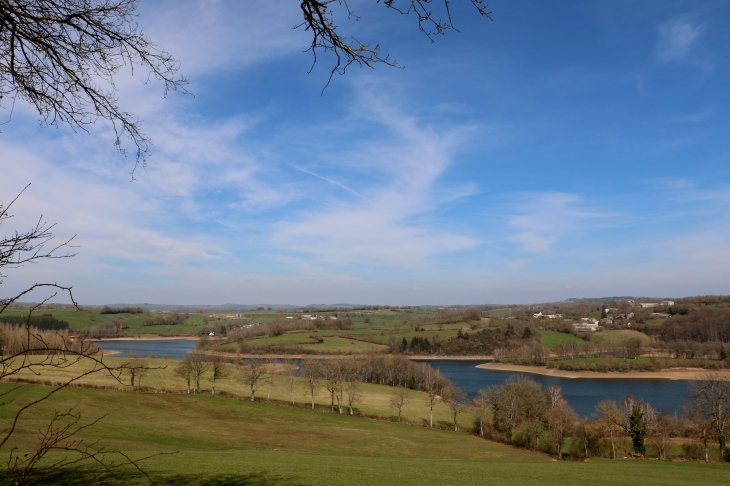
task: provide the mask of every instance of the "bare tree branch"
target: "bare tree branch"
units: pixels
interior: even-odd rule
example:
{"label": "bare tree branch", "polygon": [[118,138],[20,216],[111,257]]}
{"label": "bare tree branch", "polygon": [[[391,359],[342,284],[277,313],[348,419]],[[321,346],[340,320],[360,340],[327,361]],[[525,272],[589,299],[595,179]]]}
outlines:
{"label": "bare tree branch", "polygon": [[[69,125],[72,129],[87,131],[87,127],[101,118],[111,122],[115,135],[115,149],[124,155],[128,152],[121,139],[129,139],[135,148],[135,169],[140,164],[145,166],[151,141],[141,130],[140,121],[120,107],[116,95],[115,77],[123,67],[147,70],[145,84],[154,78],[164,84],[164,97],[171,91],[186,92],[187,78],[177,75],[179,65],[175,59],[145,36],[137,22],[137,0],[0,0],[0,102],[8,98],[13,105],[17,99],[25,100],[39,113],[41,124],[47,126]],[[99,80],[110,87],[105,89],[99,85]]]}
{"label": "bare tree branch", "polygon": [[[293,28],[303,28],[311,33],[312,38],[310,46],[305,52],[312,52],[313,58],[312,69],[317,62],[317,52],[332,53],[336,59],[323,92],[330,83],[334,74],[345,74],[347,68],[354,64],[363,67],[373,68],[377,64],[383,64],[393,67],[399,67],[397,61],[390,59],[389,55],[382,56],[380,44],[365,43],[354,37],[343,37],[337,31],[338,27],[333,18],[333,4],[341,6],[349,18],[360,19],[350,8],[348,0],[301,0],[300,7],[303,13],[303,21]],[[446,20],[437,19],[430,7],[434,0],[375,0],[403,15],[415,14],[418,20],[419,29],[433,42],[435,35],[445,34],[447,30],[458,31],[453,22],[450,7],[450,0],[437,0],[437,4],[443,4],[443,9]],[[470,0],[480,15],[493,19],[483,0]]]}

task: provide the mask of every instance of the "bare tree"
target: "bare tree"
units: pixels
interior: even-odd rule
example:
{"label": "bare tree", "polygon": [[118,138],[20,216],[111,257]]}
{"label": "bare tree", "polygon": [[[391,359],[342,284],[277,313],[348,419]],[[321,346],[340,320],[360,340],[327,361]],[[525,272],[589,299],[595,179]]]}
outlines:
{"label": "bare tree", "polygon": [[623,424],[625,420],[616,402],[609,400],[600,401],[596,406],[596,410],[599,415],[599,420],[605,433],[609,437],[612,450],[612,458],[617,459],[617,453],[615,445],[615,438],[620,433],[623,428]]}
{"label": "bare tree", "polygon": [[400,423],[402,416],[402,410],[410,400],[408,390],[402,387],[398,387],[394,395],[391,396],[389,402],[391,408],[397,409],[398,413],[398,423]]}
{"label": "bare tree", "polygon": [[[66,294],[76,308],[80,310],[70,288],[55,284],[36,283],[18,294],[0,299],[0,314],[19,299],[37,289],[55,289],[55,293],[28,309],[26,323],[21,325],[0,324],[0,334],[3,338],[0,348],[0,382],[27,371],[41,377],[46,370],[73,370],[71,376],[36,398],[30,397],[19,391],[24,386],[19,384],[0,393],[0,412],[9,419],[0,431],[0,453],[6,455],[4,476],[9,483],[17,485],[33,484],[71,467],[89,462],[100,467],[100,475],[107,474],[115,476],[127,465],[139,470],[139,459],[133,460],[121,452],[104,450],[96,441],[90,443],[78,438],[79,432],[97,423],[103,416],[84,423],[81,416],[71,408],[64,412],[56,411],[45,427],[39,430],[38,443],[35,448],[30,444],[25,444],[22,451],[10,446],[13,437],[26,415],[35,415],[37,406],[48,400],[60,391],[92,375],[106,374],[121,384],[123,374],[128,370],[123,366],[110,366],[98,352],[98,347],[85,341],[82,335],[73,341],[66,330],[53,331],[36,329],[31,323],[34,312],[43,306],[60,291]],[[22,232],[15,231],[0,238],[0,280],[4,270],[50,258],[66,258],[74,255],[67,253],[59,254],[59,249],[69,246],[69,240],[59,245],[50,244],[53,239],[52,228],[40,219],[30,231]],[[17,197],[7,205],[0,204],[0,226],[13,217],[8,211],[16,201]],[[52,462],[47,461],[48,455],[59,453]],[[0,39],[5,34],[0,26]]]}
{"label": "bare tree", "polygon": [[174,369],[174,373],[182,378],[186,381],[187,389],[187,393],[190,394],[191,390],[191,385],[193,370],[193,364],[188,354],[180,362],[180,364]]}
{"label": "bare tree", "polygon": [[[339,398],[338,393],[341,389],[342,383],[341,374],[339,366],[335,366],[331,363],[327,363],[322,369],[322,381],[323,385],[330,395],[331,401],[331,412],[334,413],[335,399]],[[340,404],[340,413],[342,413],[342,408]]]}
{"label": "bare tree", "polygon": [[350,415],[354,415],[353,405],[360,399],[360,383],[358,379],[358,371],[359,361],[355,358],[350,357],[342,360],[340,364],[341,382],[340,390],[345,394]]}
{"label": "bare tree", "polygon": [[[541,424],[542,418],[547,406],[547,398],[540,385],[533,380],[522,377],[509,380],[503,385],[494,391],[493,419],[495,428],[505,433],[507,437],[512,440],[513,432],[517,427],[523,424],[533,424],[532,431],[537,430],[537,424]],[[527,437],[531,441],[531,436]]]}
{"label": "bare tree", "polygon": [[250,388],[250,400],[255,402],[255,393],[258,384],[264,375],[263,363],[257,359],[249,359],[242,363],[241,381],[245,384],[244,385]]}
{"label": "bare tree", "polygon": [[485,427],[490,412],[494,403],[494,395],[487,390],[480,390],[477,395],[472,401],[472,410],[474,413],[479,429],[479,435],[483,437],[485,434]]}
{"label": "bare tree", "polygon": [[218,355],[213,355],[208,357],[212,374],[212,382],[211,395],[215,396],[215,388],[217,380],[226,378],[232,375],[232,371],[230,368],[226,359]]}
{"label": "bare tree", "polygon": [[313,411],[315,408],[315,403],[314,399],[318,389],[319,389],[322,377],[322,362],[310,359],[304,361],[303,368],[303,376],[306,389],[311,398],[311,407]]}
{"label": "bare tree", "polygon": [[683,408],[683,415],[687,418],[692,429],[692,433],[693,437],[701,442],[704,448],[704,458],[705,462],[709,462],[709,442],[714,439],[714,430],[712,420],[706,413],[704,409],[700,404],[694,404],[688,405]]}
{"label": "bare tree", "polygon": [[[133,391],[141,388],[142,377],[146,374],[149,369],[147,362],[139,357],[139,354],[135,351],[129,351],[127,356],[131,359],[122,365],[122,366],[127,372],[130,378],[130,384]],[[136,379],[136,385],[134,384]]]}
{"label": "bare tree", "polygon": [[122,140],[129,139],[136,149],[136,162],[145,164],[151,141],[141,130],[139,120],[119,106],[115,93],[115,78],[124,66],[144,71],[144,82],[156,79],[163,83],[165,96],[171,91],[185,92],[186,79],[177,75],[178,64],[175,59],[145,36],[137,22],[137,0],[5,0],[0,3],[0,99],[7,101],[12,108],[17,100],[27,101],[39,114],[44,126],[68,125],[73,129],[85,130],[99,119],[110,121],[116,134],[115,148],[123,154],[127,152]]}
{"label": "bare tree", "polygon": [[562,456],[562,449],[566,438],[571,434],[578,417],[574,410],[569,406],[565,400],[561,399],[546,411],[544,417],[544,421],[547,428],[556,443],[556,455],[559,460]]}
{"label": "bare tree", "polygon": [[454,425],[454,431],[458,431],[458,425],[457,416],[465,410],[465,406],[463,402],[465,401],[467,397],[466,393],[453,385],[451,385],[444,388],[442,394],[444,400],[448,405],[452,413]]}
{"label": "bare tree", "polygon": [[710,421],[717,441],[718,441],[721,457],[726,460],[730,460],[726,450],[726,430],[730,422],[730,381],[727,377],[712,373],[709,373],[705,375],[703,380],[697,381],[692,384],[693,393],[691,397],[694,402],[703,416]]}
{"label": "bare tree", "polygon": [[[14,231],[9,235],[0,236],[0,285],[6,276],[2,272],[8,269],[19,268],[26,264],[36,263],[45,259],[60,259],[73,257],[77,253],[63,252],[63,249],[72,248],[71,243],[74,237],[57,244],[53,242],[54,238],[52,231],[56,224],[47,224],[41,216],[31,229],[23,232]],[[27,289],[14,296],[0,298],[0,313],[4,312],[9,306],[34,290],[48,288],[66,293],[70,296],[72,302],[78,307],[73,299],[72,288],[61,286],[55,283],[36,283]],[[0,200],[0,226],[14,216],[10,212],[11,208],[30,185],[29,183],[21,192],[6,205]]]}
{"label": "bare tree", "polygon": [[424,390],[427,395],[427,400],[426,404],[429,408],[430,418],[430,428],[433,428],[433,414],[434,406],[439,402],[442,388],[442,384],[440,378],[440,374],[438,370],[433,370],[429,365],[425,364],[423,365],[427,368],[425,373]]}
{"label": "bare tree", "polygon": [[546,388],[546,392],[549,400],[549,404],[551,408],[556,406],[563,399],[562,394],[562,390],[560,386],[555,384],[551,384]]}
{"label": "bare tree", "polygon": [[195,394],[200,391],[200,381],[202,377],[208,370],[210,366],[205,355],[191,351],[188,355],[190,359],[192,380],[193,382],[193,393]]}
{"label": "bare tree", "polygon": [[297,368],[294,364],[292,360],[288,359],[283,361],[284,367],[284,373],[286,380],[286,386],[289,392],[289,396],[291,405],[294,405],[294,396],[296,388],[297,382],[297,373],[296,375]]}

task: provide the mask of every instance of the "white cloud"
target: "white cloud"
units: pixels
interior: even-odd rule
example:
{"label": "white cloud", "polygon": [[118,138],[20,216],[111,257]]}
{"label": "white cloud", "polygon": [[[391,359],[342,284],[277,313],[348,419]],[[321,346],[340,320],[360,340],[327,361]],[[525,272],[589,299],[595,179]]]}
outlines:
{"label": "white cloud", "polygon": [[658,40],[656,50],[656,56],[658,61],[663,62],[668,62],[682,60],[688,56],[695,46],[700,36],[704,30],[704,26],[700,24],[691,22],[687,17],[681,16],[670,20],[659,26],[658,31]]}
{"label": "white cloud", "polygon": [[522,195],[520,202],[515,205],[507,219],[507,225],[514,230],[510,240],[519,244],[523,251],[530,253],[545,253],[551,251],[558,242],[573,237],[578,233],[600,226],[604,226],[617,216],[617,213],[605,212],[589,208],[587,203],[579,196],[574,194],[557,192],[526,195]]}
{"label": "white cloud", "polygon": [[300,213],[296,221],[283,221],[275,226],[272,241],[279,248],[304,254],[306,262],[326,265],[349,265],[353,264],[410,267],[424,263],[429,257],[441,253],[472,248],[478,243],[474,238],[449,232],[431,223],[413,220],[430,215],[439,201],[434,199],[438,180],[451,164],[451,155],[457,138],[453,132],[442,133],[420,126],[417,121],[371,98],[367,98],[357,105],[360,115],[388,128],[393,140],[379,138],[371,141],[368,148],[353,156],[371,171],[379,173],[379,182],[358,190],[364,199],[353,201],[334,200],[321,210],[312,210]]}

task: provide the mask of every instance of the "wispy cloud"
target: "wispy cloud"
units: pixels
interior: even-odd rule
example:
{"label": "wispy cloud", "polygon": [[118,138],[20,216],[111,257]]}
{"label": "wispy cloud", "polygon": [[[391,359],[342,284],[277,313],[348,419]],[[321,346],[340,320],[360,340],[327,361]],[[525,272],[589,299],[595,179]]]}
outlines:
{"label": "wispy cloud", "polygon": [[283,221],[276,225],[272,240],[277,247],[303,255],[303,261],[323,265],[377,265],[409,267],[424,263],[430,257],[443,252],[456,251],[474,247],[478,242],[472,237],[448,232],[429,220],[429,216],[439,203],[434,198],[439,179],[451,164],[451,156],[456,138],[453,133],[423,127],[414,119],[371,98],[357,106],[363,107],[362,116],[388,128],[393,139],[377,137],[357,157],[381,175],[360,190],[364,197],[360,202],[336,200],[320,210],[302,211],[296,221]]}
{"label": "wispy cloud", "polygon": [[671,62],[686,59],[695,47],[699,39],[705,28],[701,23],[692,22],[687,16],[680,16],[672,19],[662,24],[658,28],[658,38],[656,50],[656,57],[659,62]]}
{"label": "wispy cloud", "polygon": [[341,183],[330,178],[325,177],[317,174],[313,172],[302,168],[297,166],[292,166],[297,170],[310,175],[314,177],[327,182],[335,186],[339,187],[352,194],[364,200],[368,200],[364,196],[353,189]]}
{"label": "wispy cloud", "polygon": [[545,253],[551,251],[559,241],[574,237],[579,233],[584,233],[593,228],[604,226],[617,217],[618,213],[591,209],[589,204],[581,197],[575,194],[559,193],[544,193],[520,196],[521,201],[514,205],[511,216],[507,217],[507,225],[514,231],[510,239],[520,245],[523,251],[530,253]]}

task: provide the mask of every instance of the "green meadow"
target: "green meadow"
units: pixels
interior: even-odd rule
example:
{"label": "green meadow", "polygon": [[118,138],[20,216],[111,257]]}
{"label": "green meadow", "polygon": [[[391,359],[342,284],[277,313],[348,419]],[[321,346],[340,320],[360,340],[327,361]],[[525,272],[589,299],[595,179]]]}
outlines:
{"label": "green meadow", "polygon": [[[135,458],[162,453],[142,462],[143,468],[157,484],[204,485],[483,485],[518,485],[551,484],[566,486],[579,485],[682,485],[687,484],[726,485],[730,471],[726,465],[682,462],[591,460],[587,462],[556,462],[546,455],[489,441],[470,434],[283,406],[210,396],[81,389],[65,389],[40,405],[22,420],[12,445],[30,451],[36,442],[37,433],[54,411],[73,408],[89,421],[108,411],[100,422],[79,434],[87,441],[101,440],[99,444],[108,450],[120,450]],[[14,408],[39,396],[48,388],[30,385],[11,393],[10,405],[0,408],[0,421],[6,424]],[[82,469],[52,479],[52,484],[85,484],[86,471]],[[128,484],[145,484],[147,480],[129,469],[126,479]],[[10,385],[0,383],[0,392],[8,391]]]}

